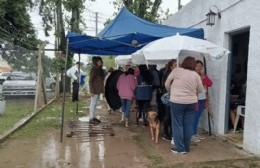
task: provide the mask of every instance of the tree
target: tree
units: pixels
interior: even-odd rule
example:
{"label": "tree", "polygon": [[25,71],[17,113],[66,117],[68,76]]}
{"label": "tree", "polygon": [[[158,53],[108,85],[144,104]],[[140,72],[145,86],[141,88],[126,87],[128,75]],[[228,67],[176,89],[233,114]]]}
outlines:
{"label": "tree", "polygon": [[[62,72],[65,68],[66,67],[61,67],[60,65],[64,65],[64,57],[66,52],[66,43],[65,32],[66,28],[71,31],[76,32],[81,32],[80,24],[82,23],[81,17],[81,13],[82,13],[84,9],[84,5],[87,0],[38,0],[39,6],[39,13],[42,17],[43,21],[43,26],[45,29],[45,34],[49,36],[48,32],[54,28],[55,28],[55,32],[57,49],[63,52],[62,56],[63,54],[63,57],[59,55],[55,59],[56,66],[57,65],[59,65],[60,69]],[[72,65],[73,58],[73,54],[69,53],[67,63],[67,68],[71,67]],[[70,80],[66,81],[68,88],[67,86],[66,91],[70,91]],[[63,10],[65,10],[65,13],[71,14],[71,16],[65,15],[67,16],[64,15]]]}
{"label": "tree", "polygon": [[27,12],[33,7],[32,0],[22,0],[24,1],[18,0],[1,0],[0,5],[0,42],[1,46],[0,51],[2,58],[6,60],[9,65],[11,65],[12,69],[27,72],[36,72],[36,59],[37,55],[35,51],[39,42],[36,37],[35,31],[31,22],[29,13]]}
{"label": "tree", "polygon": [[[38,65],[37,62],[37,51],[32,51],[17,45],[13,45],[12,43],[7,43],[1,49],[1,55],[4,60],[8,62],[8,63],[12,68],[12,70],[19,71],[27,72],[31,72],[36,73]],[[48,57],[49,56],[43,55],[42,59],[42,63],[44,68],[44,75],[47,75],[51,72],[55,72],[55,60]]]}
{"label": "tree", "polygon": [[33,4],[31,0],[11,0],[13,1],[7,0],[1,0],[0,5],[0,36],[1,38],[19,45],[32,50],[35,50],[38,43],[36,36],[35,31],[32,24],[30,20],[30,16],[28,12],[28,8],[32,8]]}
{"label": "tree", "polygon": [[122,0],[114,0],[113,3],[115,9],[119,10],[121,9],[123,5],[131,12],[138,16],[139,17],[152,22],[159,23],[165,18],[161,18],[162,15],[166,15],[164,16],[167,17],[169,16],[169,10],[168,10],[165,12],[163,12],[160,8],[160,6],[162,2],[162,0],[154,0],[154,2],[151,0],[123,0],[123,4],[122,1]]}

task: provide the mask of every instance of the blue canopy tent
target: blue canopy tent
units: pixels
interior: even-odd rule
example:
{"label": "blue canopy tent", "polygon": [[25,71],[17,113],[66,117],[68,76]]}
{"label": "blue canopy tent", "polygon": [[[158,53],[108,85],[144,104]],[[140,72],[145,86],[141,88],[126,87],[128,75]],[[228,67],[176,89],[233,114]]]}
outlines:
{"label": "blue canopy tent", "polygon": [[161,38],[170,36],[175,35],[178,33],[181,35],[185,35],[197,38],[204,38],[204,34],[203,29],[193,28],[180,28],[163,25],[153,23],[140,18],[136,16],[130,12],[124,7],[119,13],[113,21],[107,26],[95,37],[76,33],[72,32],[68,32],[67,36],[69,43],[69,50],[75,53],[79,53],[101,55],[128,55],[138,50],[150,42]]}

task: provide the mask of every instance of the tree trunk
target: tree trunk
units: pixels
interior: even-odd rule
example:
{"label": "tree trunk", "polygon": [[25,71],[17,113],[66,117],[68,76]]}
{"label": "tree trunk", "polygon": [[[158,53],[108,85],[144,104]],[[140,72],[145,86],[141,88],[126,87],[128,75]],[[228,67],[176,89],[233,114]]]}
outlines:
{"label": "tree trunk", "polygon": [[[67,41],[65,35],[65,31],[63,22],[63,18],[62,7],[61,0],[58,0],[56,3],[57,24],[57,28],[56,32],[58,37],[57,44],[58,42],[58,49],[62,51],[63,54],[62,54],[65,59],[66,57],[66,49]],[[66,78],[66,86],[65,90],[66,92],[70,92],[71,84],[70,78]],[[67,70],[72,64],[72,59],[70,58],[68,58]],[[61,75],[61,81],[63,81],[64,77],[64,75]],[[60,88],[63,88],[63,82],[61,82]],[[61,73],[64,74],[64,70],[62,70]]]}
{"label": "tree trunk", "polygon": [[[156,16],[158,12],[159,7],[162,2],[162,0],[155,0],[151,11],[151,16]],[[155,21],[153,17],[152,21]]]}

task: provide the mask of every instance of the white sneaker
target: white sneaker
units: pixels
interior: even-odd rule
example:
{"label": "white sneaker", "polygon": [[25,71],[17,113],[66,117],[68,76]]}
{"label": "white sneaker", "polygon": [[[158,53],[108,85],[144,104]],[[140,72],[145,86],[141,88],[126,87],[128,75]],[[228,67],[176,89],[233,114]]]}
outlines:
{"label": "white sneaker", "polygon": [[174,139],[172,137],[171,144],[174,145]]}
{"label": "white sneaker", "polygon": [[129,126],[129,122],[127,117],[125,120],[125,126],[128,127]]}
{"label": "white sneaker", "polygon": [[201,136],[197,134],[197,135],[194,136],[201,140],[205,139],[205,137]]}
{"label": "white sneaker", "polygon": [[139,122],[143,122],[143,118],[139,118],[138,120]]}
{"label": "white sneaker", "polygon": [[201,140],[197,137],[193,135],[191,139],[192,142],[200,142]]}
{"label": "white sneaker", "polygon": [[125,120],[124,114],[123,112],[121,118],[120,122],[124,122]]}

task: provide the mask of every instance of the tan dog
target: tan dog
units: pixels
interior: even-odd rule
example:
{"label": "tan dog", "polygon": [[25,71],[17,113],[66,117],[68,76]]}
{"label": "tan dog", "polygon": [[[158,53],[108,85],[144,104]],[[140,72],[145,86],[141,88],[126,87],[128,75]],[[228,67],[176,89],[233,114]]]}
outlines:
{"label": "tan dog", "polygon": [[153,111],[149,111],[148,114],[148,119],[150,128],[151,138],[152,141],[155,141],[155,143],[158,143],[159,132],[160,128],[160,122],[158,118],[156,117],[158,116],[157,112]]}

